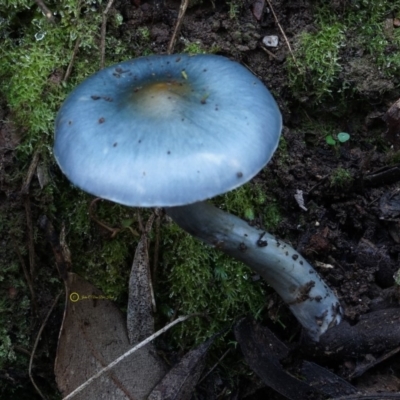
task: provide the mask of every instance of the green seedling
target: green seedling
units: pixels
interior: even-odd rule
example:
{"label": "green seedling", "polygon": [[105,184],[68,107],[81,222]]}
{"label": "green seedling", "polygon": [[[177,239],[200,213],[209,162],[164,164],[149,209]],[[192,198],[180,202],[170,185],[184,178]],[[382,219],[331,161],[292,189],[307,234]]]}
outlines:
{"label": "green seedling", "polygon": [[326,136],[326,143],[331,146],[336,146],[337,142],[342,143],[343,143],[347,142],[350,138],[350,134],[349,134],[345,132],[340,132],[338,135],[337,133],[336,140],[333,135],[330,135]]}

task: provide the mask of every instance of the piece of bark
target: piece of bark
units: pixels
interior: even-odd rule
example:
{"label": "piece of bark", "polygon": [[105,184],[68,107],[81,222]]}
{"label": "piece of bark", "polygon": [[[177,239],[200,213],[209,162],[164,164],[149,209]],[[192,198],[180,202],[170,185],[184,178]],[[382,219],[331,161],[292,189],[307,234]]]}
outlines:
{"label": "piece of bark", "polygon": [[[293,400],[325,399],[329,396],[336,396],[354,393],[356,391],[354,387],[342,379],[326,369],[308,361],[302,361],[297,365],[290,368],[290,365],[283,366],[281,361],[287,358],[289,354],[289,349],[273,335],[269,329],[261,326],[254,321],[247,319],[242,319],[235,327],[235,336],[241,347],[241,349],[247,362],[252,369],[263,381],[268,386],[287,398]],[[301,376],[302,380],[297,379],[295,376]]]}
{"label": "piece of bark", "polygon": [[319,353],[333,359],[355,359],[363,357],[368,354],[379,355],[383,353],[388,352],[398,347],[400,342],[400,308],[391,308],[393,309],[380,310],[369,313],[362,316],[357,324],[352,326],[346,321],[328,330],[325,334],[321,336],[320,341],[317,345],[312,345]]}

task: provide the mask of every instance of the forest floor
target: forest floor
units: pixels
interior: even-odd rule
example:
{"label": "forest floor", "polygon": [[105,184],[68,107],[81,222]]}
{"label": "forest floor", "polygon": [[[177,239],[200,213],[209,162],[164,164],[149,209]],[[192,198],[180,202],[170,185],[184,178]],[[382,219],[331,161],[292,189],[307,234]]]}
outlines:
{"label": "forest floor", "polygon": [[[400,56],[394,57],[400,50],[400,2],[381,2],[379,7],[363,1],[348,2],[339,0],[329,3],[304,0],[289,1],[233,0],[229,2],[204,0],[188,5],[173,52],[216,53],[240,62],[265,83],[273,94],[282,112],[284,126],[280,145],[271,162],[250,183],[249,196],[232,209],[242,216],[251,215],[254,224],[267,227],[270,232],[289,243],[314,265],[327,284],[335,291],[344,309],[344,319],[353,327],[368,314],[382,313],[382,323],[372,323],[362,339],[342,333],[345,339],[329,338],[331,342],[362,341],[363,345],[346,348],[345,354],[337,344],[335,356],[325,351],[302,350],[301,328],[277,296],[262,286],[262,296],[265,307],[257,318],[293,350],[290,363],[305,359],[319,363],[364,392],[400,393],[400,356],[399,352],[400,330],[392,331],[393,322],[399,325],[400,275],[400,150],[398,115],[387,110],[400,98]],[[63,96],[85,76],[84,68],[91,70],[93,54],[100,54],[101,11],[106,5],[93,2],[80,2],[81,21],[96,15],[95,28],[89,32],[96,39],[81,38],[87,46],[74,53],[75,42],[71,42],[64,60],[53,66],[44,66],[46,80],[34,99],[15,100],[22,91],[10,75],[22,60],[10,56],[3,78],[11,81],[2,91],[0,118],[0,216],[1,266],[0,385],[4,398],[40,398],[30,384],[27,367],[34,341],[41,325],[56,296],[63,286],[55,269],[51,247],[37,221],[46,214],[60,232],[65,227],[75,269],[106,292],[116,296],[122,310],[127,299],[127,290],[115,289],[127,280],[128,272],[117,269],[129,267],[137,240],[125,228],[136,223],[136,212],[110,205],[98,205],[97,216],[111,226],[119,226],[118,243],[106,229],[90,219],[89,210],[92,198],[69,186],[52,159],[52,125]],[[166,54],[178,16],[179,1],[116,0],[108,12],[106,64],[143,55]],[[215,398],[239,399],[288,398],[269,389],[245,367],[235,367],[231,377],[227,365],[222,365],[215,382]],[[49,398],[57,398],[53,369],[58,333],[63,315],[63,304],[59,304],[47,322],[35,358],[34,377]],[[43,15],[16,2],[19,8],[4,25],[7,7],[1,8],[2,34],[9,44],[21,39],[15,51],[28,51],[34,64],[37,41],[21,40],[34,25],[41,33]],[[34,101],[36,110],[50,104],[43,113],[45,122],[36,130],[42,134],[33,138],[33,122],[26,122]],[[160,269],[167,271],[174,259],[168,252],[168,239],[159,248]],[[160,303],[168,298],[166,272],[160,272]],[[179,348],[176,338],[172,345],[162,344],[175,358],[188,348]],[[76,57],[69,82],[65,83],[65,75],[73,53]],[[113,278],[96,275],[102,262]],[[276,47],[265,45],[267,36],[277,36],[278,42]],[[301,190],[305,206],[301,208],[294,195]],[[166,218],[161,221],[161,234],[169,234]],[[238,348],[230,362],[242,365]],[[197,310],[193,304],[186,310],[183,302],[179,314]],[[382,310],[397,309],[397,314],[389,317]],[[185,345],[191,345],[199,340],[190,336]],[[167,320],[168,312],[158,318],[159,324]],[[58,4],[49,1],[48,6],[55,11]],[[55,24],[65,17],[59,11]],[[247,310],[239,310],[236,319]],[[122,49],[131,53],[121,55]]]}

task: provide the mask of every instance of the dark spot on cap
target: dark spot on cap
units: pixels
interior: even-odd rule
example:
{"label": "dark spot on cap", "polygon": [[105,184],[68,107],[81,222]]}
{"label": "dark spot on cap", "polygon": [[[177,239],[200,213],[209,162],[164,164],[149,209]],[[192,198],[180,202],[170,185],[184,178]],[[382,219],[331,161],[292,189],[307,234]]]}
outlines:
{"label": "dark spot on cap", "polygon": [[292,257],[293,260],[297,260],[299,256],[298,254],[293,254]]}
{"label": "dark spot on cap", "polygon": [[167,151],[168,156],[170,153],[171,155],[171,151]]}
{"label": "dark spot on cap", "polygon": [[239,250],[243,252],[245,252],[247,249],[247,245],[246,247],[245,243],[241,242],[239,245]]}
{"label": "dark spot on cap", "polygon": [[139,142],[138,143],[140,144],[141,143],[141,139],[137,141]]}
{"label": "dark spot on cap", "polygon": [[179,62],[181,59],[181,57],[179,57],[174,61]]}
{"label": "dark spot on cap", "polygon": [[107,96],[103,96],[103,98],[105,101],[112,102],[113,100],[113,98]]}
{"label": "dark spot on cap", "polygon": [[99,124],[101,124],[105,122],[105,118],[103,117],[102,117],[98,120]]}
{"label": "dark spot on cap", "polygon": [[93,95],[90,97],[94,100],[98,100],[102,97],[95,95]]}
{"label": "dark spot on cap", "polygon": [[300,265],[303,265],[303,261],[299,260],[301,261],[299,261]]}
{"label": "dark spot on cap", "polygon": [[71,125],[72,123],[72,121],[69,121],[68,124]]}
{"label": "dark spot on cap", "polygon": [[243,173],[241,172],[237,172],[236,176],[239,178],[242,178],[243,177]]}
{"label": "dark spot on cap", "polygon": [[117,143],[116,141],[113,145],[113,147],[117,147]]}
{"label": "dark spot on cap", "polygon": [[203,72],[206,72],[207,70],[208,69],[203,69]]}

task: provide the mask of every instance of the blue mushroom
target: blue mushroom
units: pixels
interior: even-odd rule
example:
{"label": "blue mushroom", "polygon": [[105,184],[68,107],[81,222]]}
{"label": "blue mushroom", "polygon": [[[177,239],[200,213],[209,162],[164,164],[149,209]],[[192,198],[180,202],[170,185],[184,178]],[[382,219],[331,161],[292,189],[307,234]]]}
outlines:
{"label": "blue mushroom", "polygon": [[313,340],[317,340],[326,329],[340,322],[342,311],[338,300],[310,265],[294,249],[265,232],[251,227],[245,222],[203,201],[243,185],[258,173],[269,161],[278,145],[282,122],[277,104],[262,82],[241,65],[222,56],[181,54],[143,57],[109,67],[88,78],[71,93],[56,116],[54,154],[61,169],[71,182],[83,190],[99,197],[130,206],[151,207],[166,207],[166,211],[178,225],[199,239],[243,261],[265,278],[283,298]]}

